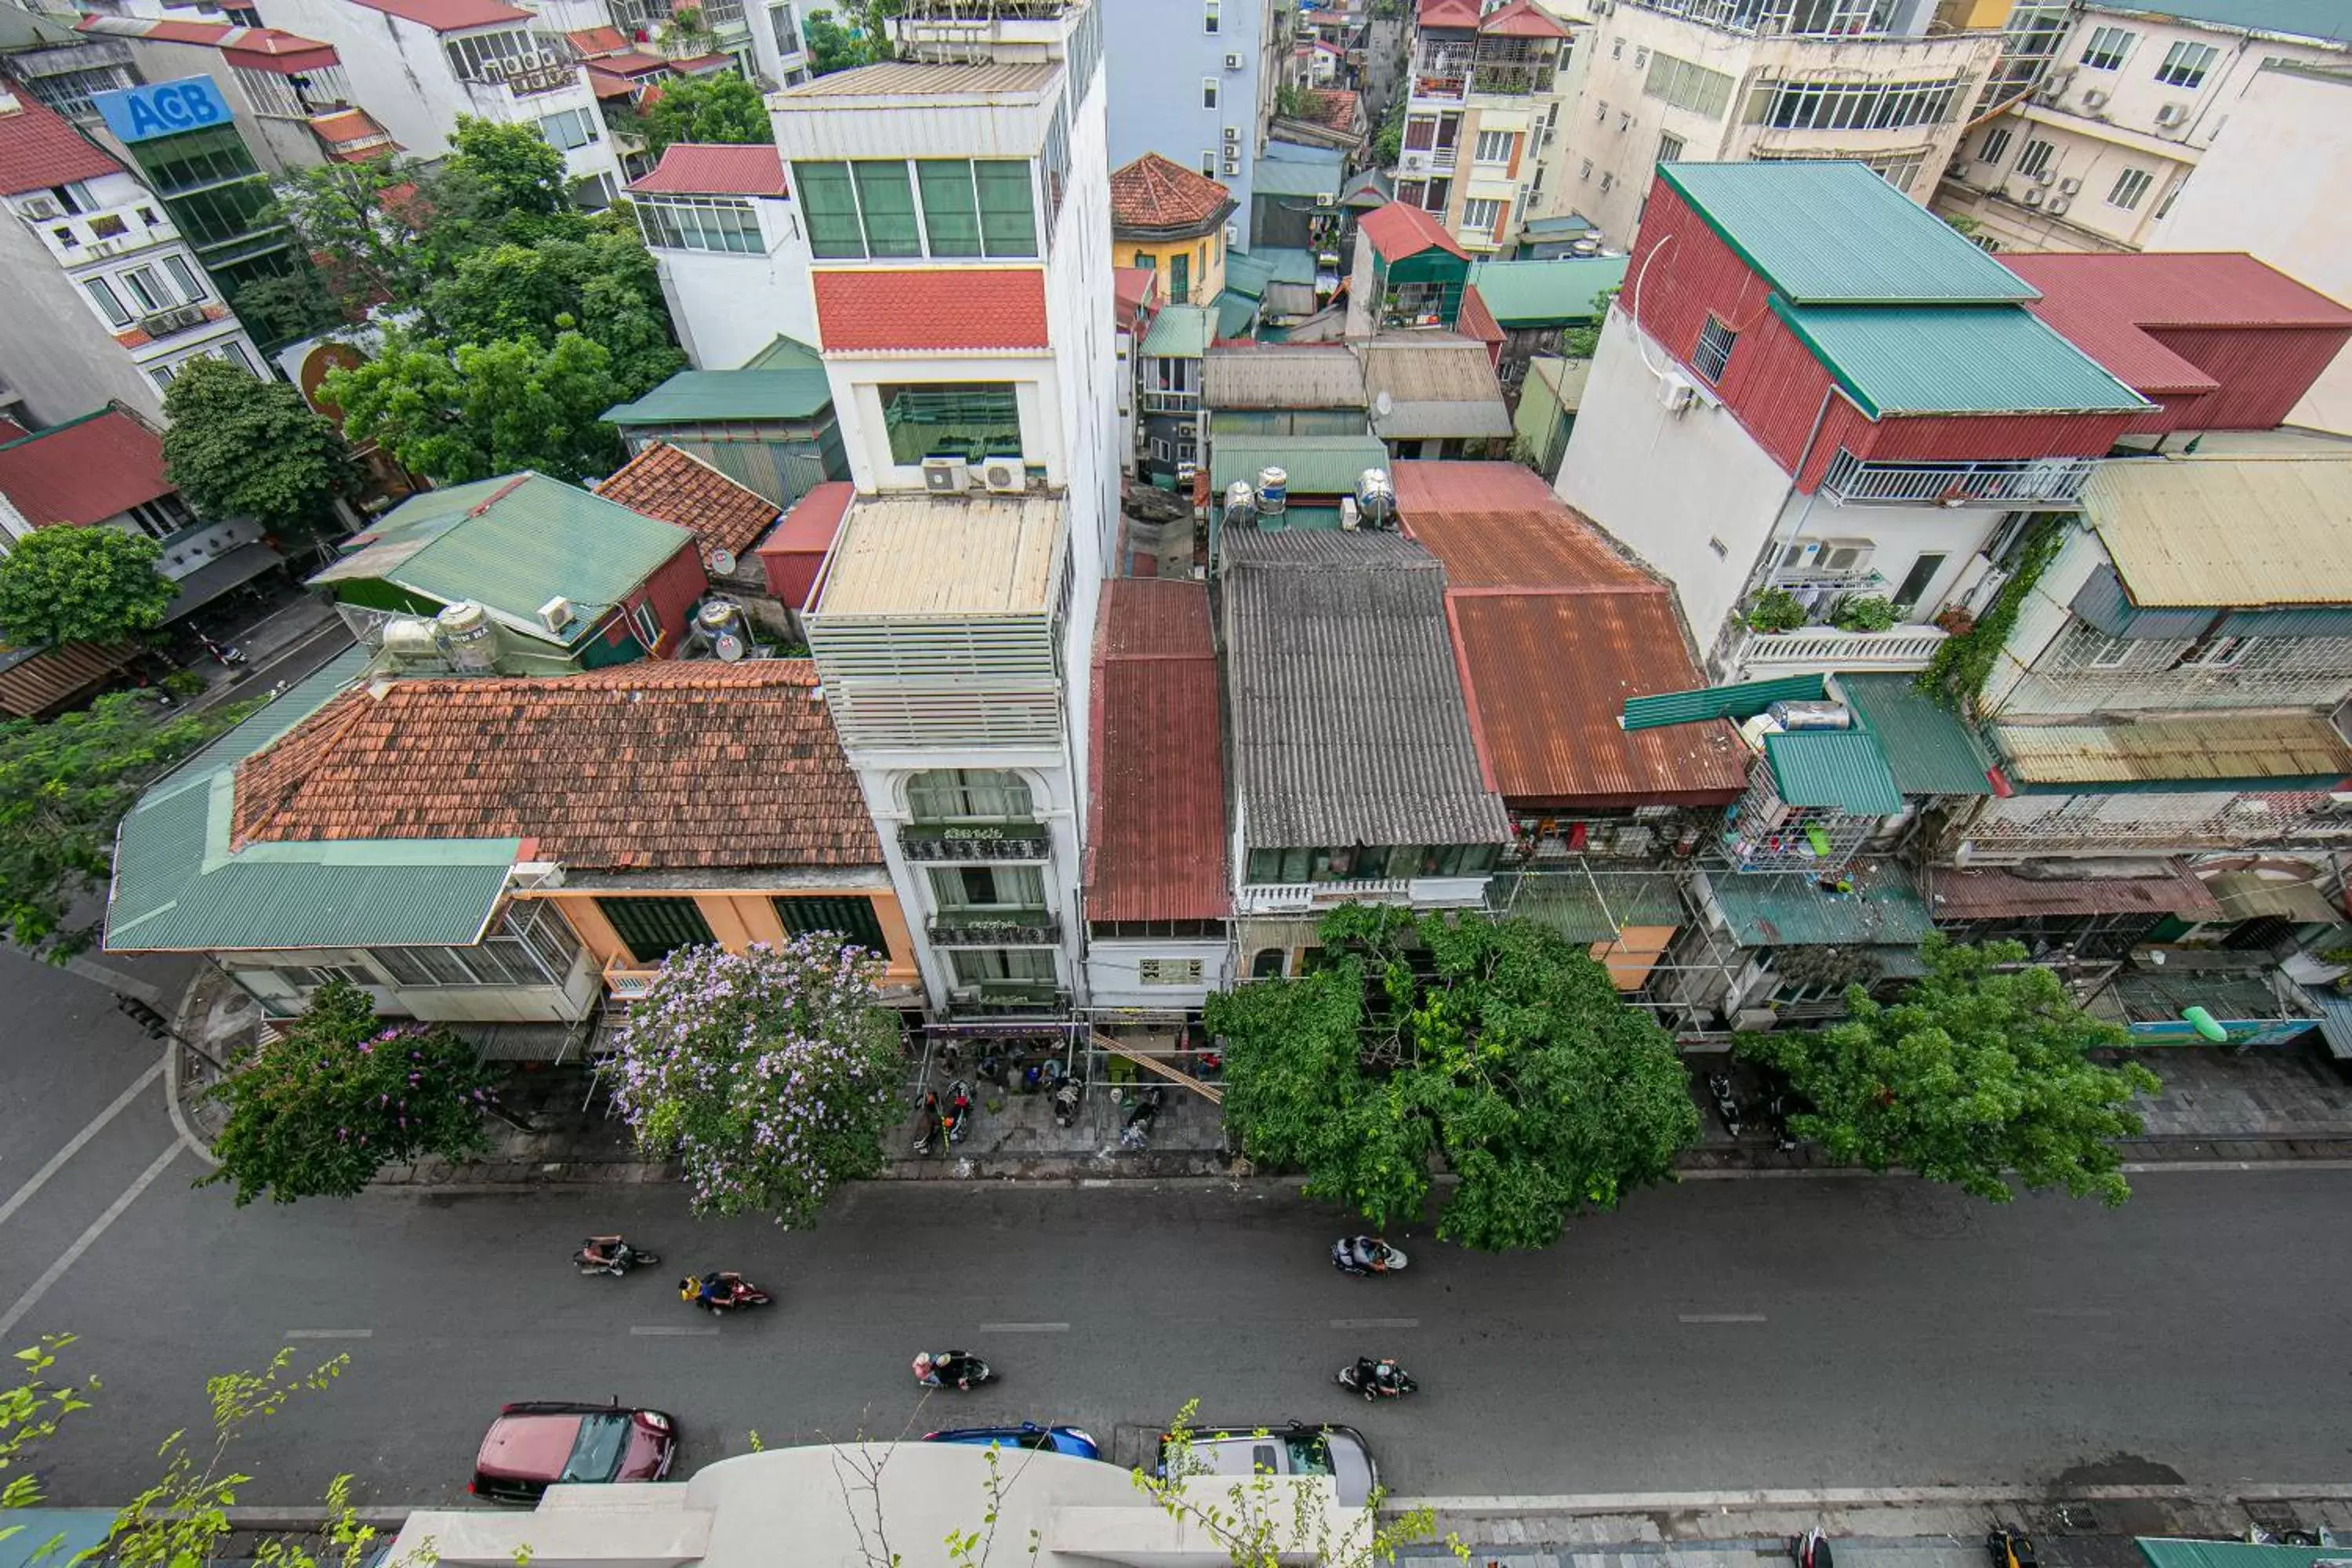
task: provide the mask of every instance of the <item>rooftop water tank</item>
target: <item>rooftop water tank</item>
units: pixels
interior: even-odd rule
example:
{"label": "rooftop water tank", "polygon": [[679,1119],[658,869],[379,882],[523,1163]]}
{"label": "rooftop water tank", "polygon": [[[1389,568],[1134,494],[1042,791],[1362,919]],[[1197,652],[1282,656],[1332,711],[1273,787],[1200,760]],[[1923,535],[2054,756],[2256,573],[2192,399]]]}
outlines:
{"label": "rooftop water tank", "polygon": [[498,650],[497,628],[481,605],[470,602],[461,602],[446,606],[436,616],[434,623],[453,670],[462,673],[489,673],[495,670]]}
{"label": "rooftop water tank", "polygon": [[1357,482],[1355,497],[1363,524],[1376,528],[1389,526],[1395,516],[1396,496],[1391,475],[1385,468],[1373,468],[1363,470]]}
{"label": "rooftop water tank", "polygon": [[1258,510],[1261,515],[1275,516],[1284,513],[1286,509],[1287,479],[1286,470],[1279,467],[1266,467],[1258,472],[1255,493]]}

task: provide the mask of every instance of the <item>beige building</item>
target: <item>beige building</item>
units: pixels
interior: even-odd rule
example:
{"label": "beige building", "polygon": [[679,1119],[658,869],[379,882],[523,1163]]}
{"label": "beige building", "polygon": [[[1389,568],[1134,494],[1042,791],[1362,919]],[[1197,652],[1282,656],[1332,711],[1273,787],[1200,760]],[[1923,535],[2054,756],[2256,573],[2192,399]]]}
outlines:
{"label": "beige building", "polygon": [[[2259,74],[2273,64],[2352,67],[2352,8],[2311,8],[2283,0],[2248,0],[2226,7],[2205,0],[2136,5],[2116,0],[2086,0],[2050,68],[2026,100],[1970,133],[1945,173],[1934,204],[1941,214],[1977,221],[1980,241],[2001,250],[2114,251],[2158,247],[2160,231]],[[2242,194],[2248,212],[2291,195],[2287,186],[2268,184],[2303,168],[2308,142],[2342,133],[2324,117],[2330,107],[2341,117],[2340,94],[2321,95],[2308,106],[2322,118],[2305,121],[2301,95],[2264,92],[2278,133],[2259,143],[2232,137],[2237,163],[2263,165],[2263,186]],[[2205,230],[2196,244],[2227,249],[2253,248],[2267,260],[2307,278],[2313,269],[2294,257],[2266,253],[2234,236]],[[2328,10],[2327,37],[2311,37],[2312,16]],[[2200,19],[2198,12],[2229,15],[2231,22]],[[2172,237],[2161,247],[2180,248],[2183,241]]]}
{"label": "beige building", "polygon": [[1868,5],[1860,0],[1617,0],[1577,43],[1583,57],[1578,99],[1562,114],[1559,150],[1538,216],[1577,212],[1597,224],[1612,249],[1630,247],[1654,166],[1660,163],[1852,159],[1866,163],[1891,184],[1924,205],[1964,132],[1967,117],[2001,50],[1999,33],[1931,33],[1931,9],[1920,5]]}
{"label": "beige building", "polygon": [[1477,0],[1423,0],[1416,13],[1406,81],[1407,110],[1395,186],[1397,199],[1430,213],[1467,252],[1491,252],[1509,247],[1526,219],[1538,214],[1547,186],[1559,184],[1559,138],[1571,102],[1572,29],[1535,0],[1510,0],[1482,11]]}

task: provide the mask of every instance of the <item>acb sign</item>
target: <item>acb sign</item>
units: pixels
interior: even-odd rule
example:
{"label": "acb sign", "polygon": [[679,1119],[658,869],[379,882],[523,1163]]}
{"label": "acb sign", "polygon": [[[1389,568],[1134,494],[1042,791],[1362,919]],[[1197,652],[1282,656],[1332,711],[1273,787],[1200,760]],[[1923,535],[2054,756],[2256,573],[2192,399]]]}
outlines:
{"label": "acb sign", "polygon": [[207,77],[199,76],[173,81],[94,94],[93,102],[113,135],[126,145],[232,122],[232,111],[214,82]]}

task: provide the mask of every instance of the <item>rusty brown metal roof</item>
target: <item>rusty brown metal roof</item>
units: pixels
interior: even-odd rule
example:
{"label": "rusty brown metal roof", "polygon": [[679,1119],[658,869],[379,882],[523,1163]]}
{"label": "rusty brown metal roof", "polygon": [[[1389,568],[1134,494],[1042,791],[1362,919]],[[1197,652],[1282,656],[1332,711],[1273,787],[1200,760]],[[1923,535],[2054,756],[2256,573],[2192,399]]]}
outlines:
{"label": "rusty brown metal roof", "polygon": [[2161,869],[2133,876],[2077,875],[2059,877],[2031,876],[1999,868],[1935,868],[1929,872],[1928,900],[1932,915],[1937,921],[2141,912],[2193,918],[2219,911],[2214,893],[2176,861],[2165,863]]}

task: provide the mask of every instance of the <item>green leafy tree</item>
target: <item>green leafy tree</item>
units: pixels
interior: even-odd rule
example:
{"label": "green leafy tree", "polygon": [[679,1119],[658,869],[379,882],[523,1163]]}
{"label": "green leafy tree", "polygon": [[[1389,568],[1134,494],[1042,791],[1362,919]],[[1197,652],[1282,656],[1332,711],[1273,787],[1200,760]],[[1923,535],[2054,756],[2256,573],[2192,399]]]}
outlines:
{"label": "green leafy tree", "polygon": [[207,739],[229,716],[163,712],[143,694],[119,691],[99,697],[87,710],[47,721],[20,720],[0,725],[0,918],[15,942],[61,962],[90,945],[96,927],[68,925],[76,902],[104,889],[110,876],[116,826],[149,782]]}
{"label": "green leafy tree", "polygon": [[[436,191],[463,189],[489,212],[509,219],[531,218],[545,220],[577,217],[562,153],[546,141],[535,125],[529,122],[509,124],[461,115],[452,133],[453,153],[441,170],[446,179]],[[576,226],[556,226],[564,232],[572,232]]]}
{"label": "green leafy tree", "polygon": [[1371,142],[1375,166],[1384,170],[1394,170],[1401,159],[1406,105],[1404,98],[1401,94],[1372,134]]}
{"label": "green leafy tree", "polygon": [[109,527],[58,526],[40,529],[16,542],[0,562],[0,630],[18,644],[49,645],[77,640],[111,643],[160,626],[175,591],[156,570],[161,545],[147,536]]}
{"label": "green leafy tree", "polygon": [[[68,1415],[91,1408],[99,1384],[94,1376],[80,1385],[51,1384],[47,1376],[63,1351],[74,1343],[74,1335],[46,1335],[40,1342],[12,1352],[24,1383],[0,1390],[0,1512],[38,1508],[46,1498],[36,1466],[43,1446],[54,1438]],[[28,1553],[10,1553],[25,1562],[39,1562],[53,1552],[58,1542],[54,1540]],[[0,1543],[22,1532],[22,1525],[0,1523]]]}
{"label": "green leafy tree", "polygon": [[1928,973],[1894,1006],[1875,1004],[1858,987],[1848,989],[1849,1021],[1822,1030],[1741,1037],[1739,1054],[1780,1069],[1814,1110],[1790,1118],[1792,1132],[1821,1142],[1833,1157],[1882,1172],[1898,1165],[1994,1202],[2011,1201],[2012,1176],[2031,1191],[2056,1187],[2115,1205],[2130,1196],[2113,1141],[2137,1135],[2144,1125],[2130,1102],[2162,1087],[2153,1073],[2133,1062],[2112,1068],[2088,1061],[2086,1052],[2125,1045],[2126,1032],[2076,1007],[2051,969],[2025,964],[2026,948],[2011,942],[1968,947],[1932,935],[1922,949]]}
{"label": "green leafy tree", "polygon": [[[357,163],[334,163],[290,170],[274,184],[275,212],[290,226],[312,265],[311,273],[323,298],[342,319],[356,321],[378,304],[400,310],[415,309],[425,286],[426,258],[417,225],[427,209],[415,199],[415,191],[430,178],[424,167],[406,158],[391,157]],[[264,303],[275,309],[288,308],[267,290]]]}
{"label": "green leafy tree", "polygon": [[352,1196],[363,1190],[383,1166],[431,1155],[455,1163],[478,1156],[488,1147],[482,1118],[495,1102],[496,1072],[446,1026],[384,1025],[365,991],[338,979],[318,989],[302,1016],[207,1094],[230,1108],[226,1126],[213,1147],[221,1167],[198,1184],[230,1184],[238,1207],[265,1195],[282,1205],[310,1196]]}
{"label": "green leafy tree", "polygon": [[167,473],[184,499],[206,518],[250,517],[278,533],[315,533],[334,520],[333,500],[352,489],[353,475],[348,450],[334,425],[310,410],[298,389],[283,382],[257,382],[249,374],[217,360],[200,358],[186,363],[166,391],[163,408],[170,422],[163,439]]}
{"label": "green leafy tree", "polygon": [[633,394],[615,375],[610,351],[575,331],[559,331],[550,345],[514,340],[456,346],[431,341],[389,342],[380,357],[352,370],[332,372],[324,379],[323,395],[345,413],[344,434],[353,441],[377,440],[404,466],[441,485],[459,483],[528,468],[574,482],[610,471],[617,458],[617,436],[601,414]]}
{"label": "green leafy tree", "polygon": [[1430,1158],[1439,1153],[1460,1180],[1440,1214],[1440,1237],[1492,1250],[1543,1247],[1558,1237],[1569,1215],[1584,1207],[1612,1208],[1628,1189],[1665,1178],[1677,1152],[1698,1135],[1698,1116],[1670,1037],[1651,1017],[1622,1001],[1606,970],[1578,947],[1534,922],[1346,906],[1323,920],[1324,967],[1297,979],[1262,981],[1208,1001],[1207,1027],[1228,1039],[1224,1113],[1253,1161],[1305,1169],[1308,1194],[1344,1202],[1380,1226],[1418,1218],[1431,1193]]}
{"label": "green leafy tree", "polygon": [[315,265],[298,265],[282,273],[225,284],[236,314],[262,344],[275,346],[302,341],[348,324],[350,319]]}
{"label": "green leafy tree", "polygon": [[853,3],[844,7],[848,20],[838,19],[829,8],[812,11],[803,18],[803,36],[813,75],[819,76],[878,62],[886,58],[887,45],[870,19],[862,16],[859,6]]}
{"label": "green leafy tree", "polygon": [[549,238],[530,246],[506,244],[469,253],[432,290],[431,312],[456,342],[529,342],[551,348],[562,332],[573,330],[607,350],[623,400],[636,397],[685,366],[685,356],[674,346],[656,264],[634,229],[611,228],[590,233],[581,239]]}
{"label": "green leafy tree", "polygon": [[667,82],[653,106],[640,114],[649,153],[656,157],[672,143],[772,143],[772,130],[761,95],[751,83],[730,72]]}
{"label": "green leafy tree", "polygon": [[697,1213],[725,1215],[766,1211],[788,1227],[813,1225],[835,1184],[877,1174],[883,1166],[882,1135],[904,1115],[896,1090],[903,1065],[892,1016],[879,1005],[874,956],[822,931],[735,953],[703,945],[671,953],[619,1040],[621,1072],[614,1100],[646,1151],[680,1159]]}

